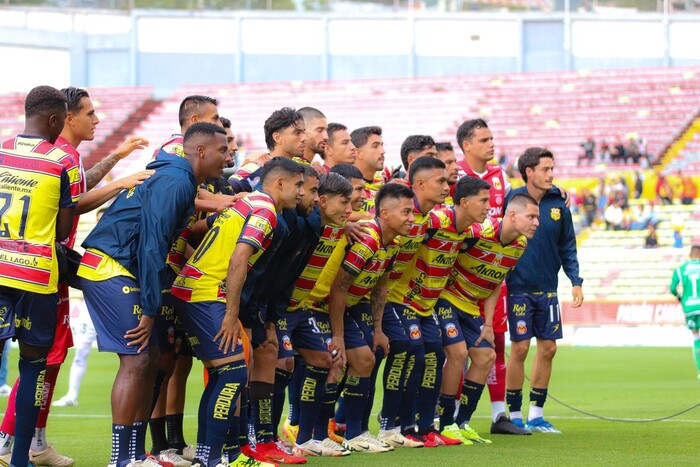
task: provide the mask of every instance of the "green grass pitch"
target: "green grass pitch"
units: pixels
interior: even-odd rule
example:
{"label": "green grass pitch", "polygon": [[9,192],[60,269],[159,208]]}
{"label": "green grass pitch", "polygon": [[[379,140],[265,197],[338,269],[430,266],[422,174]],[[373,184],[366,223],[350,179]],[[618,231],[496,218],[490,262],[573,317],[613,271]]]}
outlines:
{"label": "green grass pitch", "polygon": [[[599,465],[622,466],[659,466],[698,465],[700,433],[700,407],[668,421],[651,423],[619,423],[600,420],[577,413],[550,399],[545,407],[546,417],[563,431],[563,435],[537,434],[528,437],[490,436],[494,444],[430,449],[400,450],[391,453],[370,455],[355,454],[343,459],[309,459],[308,465],[370,466],[464,466],[468,465],[539,466]],[[562,347],[557,355],[550,390],[552,395],[578,408],[601,415],[635,420],[664,417],[700,402],[700,381],[696,379],[690,349],[682,348],[582,348]],[[87,374],[84,379],[78,407],[52,409],[48,427],[48,438],[60,452],[75,458],[77,466],[101,467],[107,465],[110,448],[110,392],[117,362],[115,355],[95,353],[89,357]],[[186,411],[186,438],[192,444],[195,440],[197,402],[202,389],[201,366],[195,365],[189,384]],[[484,436],[489,438],[490,414],[489,395],[485,393],[471,425]],[[61,397],[66,391],[70,358],[60,376],[55,398]],[[15,381],[17,350],[12,349],[10,380]],[[0,407],[4,412],[6,401],[3,397]],[[372,429],[376,433],[376,420]]]}

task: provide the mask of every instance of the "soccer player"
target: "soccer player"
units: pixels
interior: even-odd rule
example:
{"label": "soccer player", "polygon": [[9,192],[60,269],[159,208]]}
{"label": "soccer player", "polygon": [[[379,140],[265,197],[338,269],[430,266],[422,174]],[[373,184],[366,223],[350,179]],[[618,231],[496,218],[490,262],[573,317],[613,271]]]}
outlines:
{"label": "soccer player", "polygon": [[324,160],[324,169],[326,173],[335,166],[339,164],[354,164],[356,157],[356,150],[346,126],[339,123],[328,123],[328,140],[322,155]]}
{"label": "soccer player", "polygon": [[385,155],[384,144],[382,138],[382,129],[377,126],[368,126],[355,129],[350,135],[353,144],[356,148],[356,155],[355,164],[360,170],[365,181],[366,199],[363,209],[366,212],[373,213],[374,199],[378,190],[386,181],[382,171],[384,167]]}
{"label": "soccer player", "polygon": [[[352,184],[353,190],[351,201],[351,205],[353,213],[350,218],[350,220],[356,220],[356,218],[360,218],[364,219],[368,217],[367,213],[364,213],[363,208],[365,204],[367,193],[365,189],[365,182],[361,172],[355,165],[345,163],[334,165],[330,171],[332,173],[336,173],[342,176]],[[374,216],[368,215],[373,218]]]}
{"label": "soccer player", "polygon": [[265,141],[271,157],[285,157],[307,165],[308,163],[303,162],[307,144],[307,137],[305,129],[304,118],[300,113],[292,108],[285,107],[273,112],[264,123],[264,129]]}
{"label": "soccer player", "polygon": [[[670,287],[671,292],[681,303],[686,320],[686,325],[693,335],[694,340],[693,345],[693,355],[698,373],[698,379],[700,379],[700,295],[697,293],[700,288],[700,245],[692,245],[690,252],[690,259],[684,263],[674,271]],[[682,285],[682,293],[678,292],[678,285]]]}
{"label": "soccer player", "polygon": [[229,153],[231,157],[232,161],[232,167],[235,166],[236,160],[236,154],[238,150],[238,146],[235,140],[235,136],[232,130],[232,124],[230,119],[224,117],[220,117],[220,120],[223,126],[226,133],[229,149]]}
{"label": "soccer player", "polygon": [[143,184],[122,193],[107,211],[100,222],[82,244],[87,249],[78,272],[87,306],[97,331],[98,348],[102,351],[114,352],[119,356],[120,366],[113,386],[112,409],[113,430],[111,464],[123,467],[134,459],[143,461],[144,465],[158,465],[145,452],[146,423],[151,413],[151,403],[159,356],[157,334],[153,332],[155,321],[161,319],[162,291],[170,286],[166,281],[166,257],[175,239],[186,226],[194,211],[194,201],[200,184],[206,180],[219,177],[230,160],[224,129],[211,123],[198,123],[188,128],[183,140],[185,157],[158,156],[147,167],[157,172]]}
{"label": "soccer player", "polygon": [[10,337],[20,342],[19,368],[20,378],[16,392],[15,408],[16,414],[14,448],[8,465],[28,466],[30,446],[42,403],[35,398],[44,393],[47,356],[53,344],[57,322],[58,284],[58,268],[55,243],[70,237],[77,198],[71,191],[71,181],[63,159],[73,157],[53,145],[63,129],[67,114],[66,97],[58,90],[48,86],[39,86],[30,91],[25,100],[25,125],[23,134],[12,140],[12,148],[3,147],[0,151],[0,192],[2,220],[0,224],[0,262],[3,272],[0,278],[0,306],[3,322],[15,324],[3,326],[0,332],[0,349]]}
{"label": "soccer player", "polygon": [[422,157],[437,157],[438,153],[434,139],[430,136],[426,135],[410,135],[404,141],[400,149],[400,155],[404,172],[402,176],[401,173],[400,166],[394,173],[395,178],[404,178],[408,172],[412,163],[416,160]]}
{"label": "soccer player", "polygon": [[294,161],[307,165],[311,165],[316,154],[323,155],[326,146],[329,138],[327,120],[324,114],[317,109],[310,107],[303,107],[297,111],[303,117],[306,137],[306,143],[303,155],[304,156]]}
{"label": "soccer player", "polygon": [[[447,181],[450,186],[450,194],[446,200],[446,204],[453,204],[452,197],[457,180],[465,174],[460,174],[460,169],[452,144],[448,142],[442,142],[435,145],[437,152],[437,158],[445,164],[448,175]],[[493,198],[490,203],[493,207]]]}
{"label": "soccer player", "polygon": [[[461,442],[444,437],[433,427],[433,418],[439,395],[442,369],[444,362],[444,354],[439,325],[433,309],[447,282],[461,244],[465,240],[467,228],[475,222],[483,222],[486,217],[489,205],[488,184],[482,180],[465,177],[456,183],[454,205],[444,210],[435,210],[431,212],[425,238],[418,248],[411,262],[398,281],[391,289],[389,297],[410,341],[408,354],[414,357],[413,368],[407,370],[408,374],[401,415],[402,434],[410,439],[422,442],[427,446],[461,444]],[[442,184],[446,185],[446,175],[443,168]],[[417,434],[413,429],[417,423]]]}
{"label": "soccer player", "polygon": [[[520,427],[540,432],[561,433],[543,418],[543,406],[546,401],[553,360],[556,350],[556,340],[562,338],[560,306],[557,297],[558,273],[562,265],[573,286],[573,308],[580,307],[583,301],[582,280],[579,275],[575,233],[571,216],[560,191],[552,185],[554,165],[553,155],[550,151],[540,148],[529,148],[518,159],[518,169],[527,186],[513,190],[506,201],[518,193],[527,193],[539,202],[540,225],[517,266],[506,279],[508,291],[508,321],[511,339],[511,354],[507,365],[506,380],[506,398],[512,422]],[[523,424],[521,411],[524,376],[524,363],[528,353],[530,341],[533,336],[537,338],[537,349],[531,373],[530,407],[527,424]]]}
{"label": "soccer player", "polygon": [[[502,219],[487,219],[485,223],[472,225],[461,248],[449,280],[436,305],[436,313],[440,322],[445,353],[447,358],[443,373],[438,409],[442,434],[467,444],[491,442],[482,438],[468,424],[476,408],[488,376],[496,358],[494,348],[493,315],[503,279],[515,266],[525,250],[528,238],[532,238],[538,225],[539,210],[536,201],[528,194],[518,194],[511,199]],[[472,360],[462,384],[459,410],[455,422],[454,411],[454,395],[458,388],[467,357]],[[484,319],[480,314],[480,309],[484,310]]]}

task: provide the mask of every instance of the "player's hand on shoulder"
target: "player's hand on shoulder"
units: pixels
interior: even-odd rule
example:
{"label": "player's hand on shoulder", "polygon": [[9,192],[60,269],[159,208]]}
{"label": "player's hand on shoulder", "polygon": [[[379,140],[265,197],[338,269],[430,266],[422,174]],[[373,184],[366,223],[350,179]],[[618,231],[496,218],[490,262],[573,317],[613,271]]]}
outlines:
{"label": "player's hand on shoulder", "polygon": [[558,186],[557,187],[560,191],[561,195],[564,200],[565,205],[569,210],[571,207],[571,197],[569,193],[565,188]]}
{"label": "player's hand on shoulder", "polygon": [[369,234],[369,230],[360,223],[358,222],[347,222],[345,226],[345,234],[348,239],[348,243],[352,244],[356,242],[361,240],[363,236]]}
{"label": "player's hand on shoulder", "polygon": [[155,174],[155,170],[149,169],[138,172],[119,180],[120,188],[124,190],[125,189],[130,189],[136,186],[140,185],[154,174]]}
{"label": "player's hand on shoulder", "polygon": [[121,160],[131,154],[134,150],[139,149],[145,149],[149,144],[148,140],[141,137],[136,136],[127,138],[116,150],[115,153]]}
{"label": "player's hand on shoulder", "polygon": [[245,158],[241,164],[243,166],[249,163],[255,163],[262,166],[266,163],[271,160],[270,154],[266,152],[255,152],[250,154]]}

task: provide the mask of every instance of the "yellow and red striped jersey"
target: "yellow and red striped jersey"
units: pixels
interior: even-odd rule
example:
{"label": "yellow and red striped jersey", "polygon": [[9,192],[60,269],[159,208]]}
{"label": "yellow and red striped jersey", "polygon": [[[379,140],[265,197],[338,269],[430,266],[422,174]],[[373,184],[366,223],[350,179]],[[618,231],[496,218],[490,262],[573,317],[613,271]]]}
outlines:
{"label": "yellow and red striped jersey", "polygon": [[406,269],[412,262],[415,254],[422,243],[430,226],[437,227],[436,217],[424,214],[419,207],[416,199],[414,197],[414,224],[410,229],[408,235],[396,237],[400,248],[389,277],[389,289],[391,290],[401,277]]}
{"label": "yellow and red striped jersey", "polygon": [[306,159],[305,157],[293,156],[292,159],[294,162],[307,166],[307,165],[311,165],[311,162]]}
{"label": "yellow and red striped jersey", "polygon": [[404,305],[422,316],[430,315],[435,304],[445,286],[461,245],[466,236],[466,232],[457,232],[455,224],[455,212],[453,208],[431,211],[431,224],[428,229],[425,239],[416,252],[413,259],[399,280],[391,289],[388,297],[389,301]]}
{"label": "yellow and red striped jersey", "polygon": [[329,309],[328,298],[333,283],[341,267],[354,277],[354,281],[348,289],[346,303],[348,308],[363,300],[367,301],[367,296],[375,286],[384,273],[391,269],[399,249],[399,245],[395,238],[385,247],[383,243],[379,221],[376,218],[361,224],[370,231],[358,241],[349,246],[346,236],[343,236],[325,266],[315,286],[304,303],[309,307],[319,311],[328,313]]}
{"label": "yellow and red striped jersey", "polygon": [[482,224],[473,224],[467,231],[466,238],[458,256],[445,288],[440,297],[448,301],[460,310],[468,314],[479,315],[479,301],[488,298],[491,294],[503,281],[508,273],[516,266],[518,261],[525,251],[527,244],[526,237],[520,236],[508,245],[502,245],[500,239],[503,223],[502,219],[488,219]]}
{"label": "yellow and red striped jersey", "polygon": [[219,214],[213,222],[209,231],[178,275],[171,289],[173,295],[185,301],[191,302],[214,301],[226,302],[225,283],[230,259],[237,244],[245,243],[253,246],[256,251],[250,259],[248,265],[249,270],[270,243],[273,230],[278,222],[273,198],[263,192],[253,192]]}
{"label": "yellow and red striped jersey", "polygon": [[[75,182],[71,181],[71,195],[76,203],[81,195],[87,191],[84,168],[80,154],[70,143],[61,136],[59,136],[54,144],[68,154],[73,155],[72,159],[67,157],[62,159],[70,178],[75,172],[77,166],[79,181]],[[72,249],[75,244],[80,216],[76,215],[74,218],[73,227],[70,236],[62,243]]]}
{"label": "yellow and red striped jersey", "polygon": [[294,288],[287,311],[295,311],[303,306],[303,302],[317,283],[323,269],[339,243],[344,236],[344,227],[335,225],[324,226],[318,242],[306,265],[297,279],[295,283]]}
{"label": "yellow and red striped jersey", "polygon": [[161,146],[155,149],[152,158],[154,159],[161,150],[171,155],[178,157],[185,157],[184,148],[184,136],[181,134],[173,134],[172,136],[161,144]]}
{"label": "yellow and red striped jersey", "polygon": [[365,180],[365,200],[363,204],[362,211],[367,213],[374,214],[375,210],[375,199],[378,191],[386,182],[386,178],[383,171],[376,171],[372,180]]}
{"label": "yellow and red striped jersey", "polygon": [[58,266],[55,252],[57,215],[60,208],[67,208],[75,205],[70,192],[69,177],[62,160],[67,156],[65,152],[41,138],[18,137],[11,141],[15,149],[0,149],[0,285],[35,293],[48,294],[57,292],[58,276]]}

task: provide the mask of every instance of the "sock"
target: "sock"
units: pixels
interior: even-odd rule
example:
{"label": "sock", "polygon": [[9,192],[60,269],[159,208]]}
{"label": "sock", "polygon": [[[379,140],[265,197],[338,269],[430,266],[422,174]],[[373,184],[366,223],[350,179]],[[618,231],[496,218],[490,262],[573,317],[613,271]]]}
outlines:
{"label": "sock", "polygon": [[19,363],[20,381],[18,385],[16,399],[16,414],[14,448],[12,452],[11,464],[18,466],[24,466],[29,464],[28,455],[42,400],[35,395],[43,393],[43,386],[46,370],[46,357],[31,360],[20,354]]}
{"label": "sock", "polygon": [[236,403],[241,390],[247,382],[247,369],[244,360],[221,365],[213,369],[218,375],[208,404],[206,422],[207,426],[204,452],[207,457],[201,459],[207,463],[207,467],[212,467],[217,465],[221,459],[223,446],[232,420],[235,416]]}
{"label": "sock", "polygon": [[130,448],[133,426],[114,424],[112,426],[112,449],[109,463],[122,467],[122,463],[125,465],[131,461]]}
{"label": "sock", "polygon": [[[207,431],[207,423],[208,409],[211,397],[218,378],[218,373],[211,368],[206,369],[209,376],[208,384],[204,388],[200,401],[198,412],[198,428],[196,442],[197,440],[197,457],[202,459],[199,454],[200,447],[204,447]],[[171,436],[170,425],[167,420],[171,416],[166,416],[166,424],[168,425],[168,439],[171,448],[177,447],[173,445],[173,439]],[[181,449],[185,446],[183,446],[176,449]]]}
{"label": "sock", "polygon": [[372,412],[376,389],[376,383],[380,366],[384,356],[383,351],[379,348],[375,354],[375,365],[370,376],[368,397],[363,414],[362,421],[362,432],[369,431],[369,422]]}
{"label": "sock", "polygon": [[415,403],[419,387],[421,383],[424,366],[425,352],[423,345],[412,345],[406,367],[404,384],[405,388],[400,404],[400,422],[402,429],[409,429],[415,425],[416,412],[415,411]]}
{"label": "sock", "polygon": [[476,409],[485,386],[484,384],[480,384],[470,380],[465,379],[462,386],[462,393],[460,399],[460,405],[456,419],[456,423],[461,427],[465,423],[469,423],[473,414]]}
{"label": "sock", "polygon": [[[47,369],[44,384],[44,390],[43,392],[41,406],[38,417],[36,427],[46,428],[46,426],[52,400],[59,371],[59,367],[54,366],[51,368]],[[37,450],[39,451],[45,450],[47,446],[44,438],[43,447]]]}
{"label": "sock", "polygon": [[14,436],[4,432],[0,432],[0,455],[5,455],[11,453],[12,444]]}
{"label": "sock", "polygon": [[381,411],[380,426],[381,430],[389,430],[395,427],[405,387],[405,378],[407,369],[409,341],[392,341],[390,347],[390,351],[385,364],[383,375],[383,382],[384,392]]}
{"label": "sock", "polygon": [[147,422],[145,421],[135,421],[133,425],[132,436],[132,457],[137,460],[141,460],[146,457],[145,442],[146,438]]}
{"label": "sock", "polygon": [[34,431],[34,436],[33,436],[30,449],[35,452],[41,452],[45,450],[48,446],[46,439],[46,428],[44,427],[40,428],[37,426]]}
{"label": "sock", "polygon": [[288,418],[291,425],[299,425],[299,409],[301,390],[305,375],[305,369],[306,365],[302,358],[296,356],[294,357],[295,363],[295,368],[288,386],[289,412]]}
{"label": "sock", "polygon": [[249,386],[250,394],[251,418],[255,428],[255,433],[257,442],[262,443],[267,443],[273,441],[273,427],[272,408],[274,389],[274,384],[256,381],[252,381]]}
{"label": "sock", "polygon": [[184,439],[183,428],[184,414],[165,415],[166,429],[166,436],[169,448],[174,448],[180,451],[187,446]]}
{"label": "sock", "polygon": [[506,402],[510,415],[511,420],[516,419],[522,419],[522,415],[521,411],[523,394],[522,393],[522,388],[517,389],[506,389]]}
{"label": "sock", "polygon": [[322,442],[328,435],[328,424],[330,419],[334,417],[334,411],[338,394],[338,383],[326,383],[326,391],[323,404],[319,415],[313,429],[313,438]]}
{"label": "sock", "polygon": [[328,377],[329,369],[312,366],[307,364],[305,368],[302,387],[300,393],[299,412],[299,431],[297,437],[296,443],[300,445],[311,439],[313,427],[320,413],[321,408],[325,399],[325,383]]}
{"label": "sock", "polygon": [[[226,463],[231,463],[240,455],[241,451],[239,442],[240,434],[240,417],[234,415],[230,420],[229,429],[223,446],[222,447],[222,460]],[[241,398],[241,403],[243,402]]]}
{"label": "sock", "polygon": [[530,394],[530,409],[528,415],[528,420],[532,420],[543,416],[543,407],[546,401],[548,389],[546,388],[537,388],[531,387]]}
{"label": "sock", "polygon": [[292,373],[282,369],[277,368],[275,372],[275,385],[273,400],[273,431],[275,441],[278,437],[278,430],[284,408],[286,396],[285,396],[287,387],[292,376]]}
{"label": "sock", "polygon": [[698,374],[700,374],[700,339],[695,339],[693,345],[693,355],[695,363],[697,368]]}
{"label": "sock", "polygon": [[[248,387],[244,387],[241,391],[240,404],[240,415],[238,418],[238,424],[234,432],[237,434],[235,443],[232,438],[230,441],[231,444],[236,444],[240,447],[243,447],[249,445],[248,427],[250,418],[250,399],[249,395],[250,391]],[[228,437],[225,441],[229,442]]]}
{"label": "sock", "polygon": [[344,393],[346,408],[346,428],[345,439],[350,440],[362,434],[362,420],[369,393],[370,377],[363,377],[352,375],[348,375],[346,381],[346,385]]}
{"label": "sock", "polygon": [[75,356],[70,369],[69,382],[69,386],[66,398],[77,401],[81,382],[87,367],[87,360],[90,354],[91,346],[84,345],[76,348]]}
{"label": "sock", "polygon": [[495,402],[491,402],[492,416],[492,422],[496,422],[500,416],[504,416],[506,412],[506,406],[505,401],[499,401]]}
{"label": "sock", "polygon": [[8,399],[8,403],[2,422],[0,426],[0,431],[14,436],[15,432],[16,410],[16,396],[19,383],[20,379],[17,378],[13,386],[12,390]]}
{"label": "sock", "polygon": [[435,409],[437,405],[442,375],[442,369],[444,364],[445,358],[443,347],[441,342],[435,343],[429,343],[425,342],[425,356],[424,369],[417,395],[416,402],[417,415],[416,419],[416,423],[419,429],[424,429],[432,427],[434,422]]}
{"label": "sock", "polygon": [[437,408],[440,421],[440,429],[442,430],[446,427],[454,423],[454,402],[455,400],[453,395],[440,393],[439,395]]}
{"label": "sock", "polygon": [[346,411],[345,406],[344,393],[345,385],[347,377],[347,372],[349,368],[347,363],[341,370],[337,385],[336,394],[336,400],[334,408],[335,408],[335,413],[329,417],[335,419],[336,423],[340,424],[344,426],[346,422]]}
{"label": "sock", "polygon": [[166,438],[165,431],[166,417],[158,417],[149,419],[149,425],[152,444],[151,452],[155,455],[169,448],[168,442]]}

